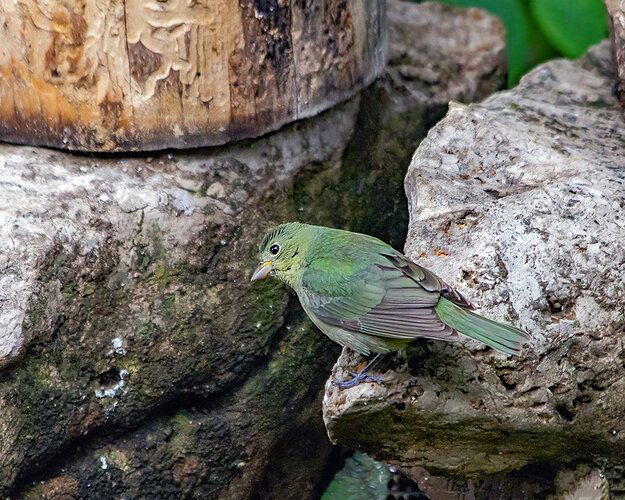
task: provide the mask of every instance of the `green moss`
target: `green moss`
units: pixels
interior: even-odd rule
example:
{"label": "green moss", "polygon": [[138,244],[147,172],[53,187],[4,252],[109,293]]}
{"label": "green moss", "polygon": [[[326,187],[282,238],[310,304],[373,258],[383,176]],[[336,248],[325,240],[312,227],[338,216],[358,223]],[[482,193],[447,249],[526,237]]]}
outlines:
{"label": "green moss", "polygon": [[115,364],[120,370],[124,370],[128,372],[131,376],[136,373],[140,372],[145,363],[139,358],[128,353],[122,357],[117,360]]}
{"label": "green moss", "polygon": [[71,263],[71,257],[67,253],[59,252],[49,263],[42,271],[41,276],[42,281],[49,281],[50,279],[58,277],[59,274],[62,269],[68,267]]}
{"label": "green moss", "polygon": [[176,310],[176,294],[172,293],[167,293],[162,296],[160,302],[159,308],[163,316],[167,317],[175,314]]}
{"label": "green moss", "polygon": [[151,256],[144,246],[135,247],[135,252],[136,264],[139,271],[143,273],[147,270],[151,262]]}
{"label": "green moss", "polygon": [[408,209],[404,189],[404,178],[415,148],[426,133],[427,126],[444,115],[444,108],[431,110],[429,114],[422,109],[412,109],[403,112],[397,111],[382,84],[375,84],[363,94],[355,134],[344,154],[340,169],[324,170],[320,172],[308,171],[297,178],[291,194],[293,209],[297,219],[307,222],[365,232],[381,238],[397,248],[403,247],[408,228]]}
{"label": "green moss", "polygon": [[100,458],[104,457],[109,468],[113,467],[127,474],[134,470],[130,458],[126,452],[116,448],[108,449],[106,453],[102,455],[103,454],[96,453],[94,457],[96,461],[100,462]]}
{"label": "green moss", "polygon": [[167,259],[168,253],[165,246],[163,242],[163,235],[162,231],[156,222],[153,222],[148,232],[151,242],[151,259],[158,262],[162,262]]}
{"label": "green moss", "polygon": [[195,444],[195,435],[198,429],[198,423],[197,418],[185,411],[178,411],[170,421],[172,428],[172,434],[169,441],[172,455],[180,454],[183,455],[187,453],[189,449],[193,449]]}
{"label": "green moss", "polygon": [[[245,302],[238,304],[242,319],[238,329],[242,337],[251,332],[261,348],[267,347],[284,320],[283,316],[288,297],[287,288],[275,280],[266,280],[250,286]],[[219,292],[219,301],[225,303],[232,303],[231,291],[226,287]],[[249,269],[253,268],[253,262],[250,258]]]}
{"label": "green moss", "polygon": [[45,312],[45,304],[43,300],[35,300],[31,305],[27,311],[26,316],[27,322],[25,326],[30,330],[36,325],[38,324],[43,317]]}
{"label": "green moss", "polygon": [[156,265],[155,269],[151,272],[149,277],[153,280],[160,286],[165,287],[171,282],[171,277],[175,274],[169,266],[168,252],[163,241],[163,234],[161,229],[157,223],[153,222],[147,230],[147,235],[149,239],[149,244],[139,242],[135,244],[134,250],[135,256],[135,266],[140,273],[145,273],[149,271],[151,265]]}
{"label": "green moss", "polygon": [[163,266],[157,266],[152,275],[152,281],[157,284],[161,288],[165,288],[171,284],[176,274],[173,269]]}
{"label": "green moss", "polygon": [[96,287],[95,283],[89,282],[82,284],[80,291],[80,295],[84,297],[91,295],[93,295],[96,291]]}
{"label": "green moss", "polygon": [[26,359],[16,371],[14,381],[14,386],[22,395],[28,395],[41,386],[50,385],[49,372],[42,367],[36,360],[30,359]]}
{"label": "green moss", "polygon": [[72,282],[71,282],[64,284],[61,290],[61,292],[63,296],[66,300],[71,300],[72,298],[76,296],[76,283]]}
{"label": "green moss", "polygon": [[313,399],[317,397],[319,389],[328,375],[332,365],[340,351],[340,347],[333,343],[317,330],[299,307],[294,306],[290,309],[287,321],[289,329],[282,332],[279,342],[273,347],[267,369],[260,372],[255,376],[247,380],[240,393],[241,400],[254,400],[253,406],[263,409],[268,421],[276,423],[284,421],[285,415],[285,408],[293,406],[293,402],[308,398]]}
{"label": "green moss", "polygon": [[143,319],[138,319],[136,329],[136,334],[140,336],[152,336],[160,329],[157,325],[151,321]]}
{"label": "green moss", "polygon": [[10,378],[0,383],[0,393],[4,399],[11,400],[13,406],[22,410],[19,419],[14,420],[12,424],[20,428],[20,440],[17,444],[24,455],[24,463],[28,463],[38,457],[42,450],[54,450],[62,443],[62,435],[58,432],[58,428],[67,428],[70,424],[71,415],[66,414],[60,410],[69,405],[80,405],[79,394],[75,391],[68,389],[62,375],[61,360],[57,359],[46,360],[26,358],[13,371]]}

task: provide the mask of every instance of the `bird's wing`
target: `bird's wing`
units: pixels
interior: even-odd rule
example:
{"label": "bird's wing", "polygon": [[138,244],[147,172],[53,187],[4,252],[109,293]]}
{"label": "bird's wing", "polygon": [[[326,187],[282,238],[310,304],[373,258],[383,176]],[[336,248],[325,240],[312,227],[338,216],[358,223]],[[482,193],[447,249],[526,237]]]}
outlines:
{"label": "bird's wing", "polygon": [[420,337],[439,339],[449,339],[457,335],[453,329],[442,322],[434,309],[446,285],[433,274],[413,263],[389,247],[389,251],[379,251],[363,265],[346,263],[334,258],[311,263],[302,276],[302,294],[308,309],[323,323],[357,333],[397,339],[410,339]]}
{"label": "bird's wing", "polygon": [[380,253],[385,257],[392,262],[394,266],[425,289],[429,291],[438,291],[444,297],[456,304],[467,309],[475,309],[472,305],[463,295],[430,271],[409,260],[398,252],[393,251]]}

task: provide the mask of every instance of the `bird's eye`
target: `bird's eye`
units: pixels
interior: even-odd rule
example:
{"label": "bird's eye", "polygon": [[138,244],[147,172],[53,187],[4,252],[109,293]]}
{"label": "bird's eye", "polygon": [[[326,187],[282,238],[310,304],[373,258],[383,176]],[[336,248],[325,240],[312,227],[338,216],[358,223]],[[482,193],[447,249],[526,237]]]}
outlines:
{"label": "bird's eye", "polygon": [[280,246],[277,244],[272,244],[269,250],[271,254],[275,256],[276,255],[278,254],[280,250]]}

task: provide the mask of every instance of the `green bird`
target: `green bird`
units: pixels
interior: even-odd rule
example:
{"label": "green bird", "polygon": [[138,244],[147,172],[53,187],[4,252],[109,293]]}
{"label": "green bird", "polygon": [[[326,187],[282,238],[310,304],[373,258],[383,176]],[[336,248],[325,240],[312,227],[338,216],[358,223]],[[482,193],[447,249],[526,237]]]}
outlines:
{"label": "green bird", "polygon": [[433,273],[411,261],[401,253],[379,239],[363,234],[294,222],[280,225],[269,230],[259,246],[260,262],[250,281],[257,281],[272,275],[290,286],[297,294],[304,309],[315,325],[332,340],[363,355],[378,354],[368,366],[350,380],[336,383],[342,388],[350,387],[364,381],[380,381],[366,373],[381,354],[403,349],[412,341],[418,338],[457,341],[460,333],[509,355],[519,354],[523,343],[529,339],[529,335],[520,329],[484,318],[471,311],[472,305],[458,292]]}

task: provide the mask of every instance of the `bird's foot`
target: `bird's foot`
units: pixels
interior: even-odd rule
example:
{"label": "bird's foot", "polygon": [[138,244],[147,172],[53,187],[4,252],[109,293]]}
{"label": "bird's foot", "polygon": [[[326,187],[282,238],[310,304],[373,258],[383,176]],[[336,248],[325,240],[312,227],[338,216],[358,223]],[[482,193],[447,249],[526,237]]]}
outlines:
{"label": "bird's foot", "polygon": [[343,381],[332,381],[332,385],[334,385],[342,389],[347,389],[366,382],[382,384],[383,382],[381,378],[377,376],[367,374],[364,370],[358,373],[352,372],[348,372],[352,379]]}

